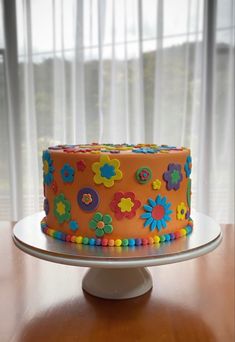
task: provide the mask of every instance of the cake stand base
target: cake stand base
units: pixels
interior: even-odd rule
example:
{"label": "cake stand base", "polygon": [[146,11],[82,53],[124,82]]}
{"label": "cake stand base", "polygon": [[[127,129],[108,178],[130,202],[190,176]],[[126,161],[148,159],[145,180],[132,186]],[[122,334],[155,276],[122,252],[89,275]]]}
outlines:
{"label": "cake stand base", "polygon": [[109,299],[127,299],[137,297],[144,294],[150,290],[153,286],[152,282],[152,278],[150,273],[147,268],[139,267],[140,268],[120,269],[112,269],[92,268],[88,270],[83,279],[82,284],[82,288],[87,292],[92,295],[102,298]]}
{"label": "cake stand base", "polygon": [[212,219],[204,214],[193,211],[194,231],[188,236],[182,237],[171,242],[166,242],[159,244],[129,247],[108,247],[84,245],[73,243],[67,243],[55,239],[42,233],[40,226],[40,222],[43,217],[44,213],[42,212],[29,216],[23,219],[16,224],[13,230],[13,239],[16,246],[26,253],[41,259],[66,265],[90,267],[82,282],[83,289],[90,294],[98,297],[110,299],[122,299],[133,298],[144,294],[152,288],[152,281],[150,273],[145,267],[163,265],[189,260],[213,251],[222,242],[222,237],[219,225]]}

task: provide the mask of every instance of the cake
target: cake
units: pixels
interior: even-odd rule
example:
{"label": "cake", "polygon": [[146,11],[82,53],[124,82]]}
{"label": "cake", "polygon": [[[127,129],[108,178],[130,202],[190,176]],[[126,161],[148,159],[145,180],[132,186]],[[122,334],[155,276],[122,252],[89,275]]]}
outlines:
{"label": "cake", "polygon": [[135,145],[123,144],[101,144],[93,143],[84,145],[59,145],[47,148],[43,153],[44,210],[46,215],[41,222],[42,231],[56,239],[93,246],[135,246],[151,244],[172,240],[192,232],[192,220],[190,216],[191,182],[190,178],[192,163],[189,148],[151,144],[139,144]]}

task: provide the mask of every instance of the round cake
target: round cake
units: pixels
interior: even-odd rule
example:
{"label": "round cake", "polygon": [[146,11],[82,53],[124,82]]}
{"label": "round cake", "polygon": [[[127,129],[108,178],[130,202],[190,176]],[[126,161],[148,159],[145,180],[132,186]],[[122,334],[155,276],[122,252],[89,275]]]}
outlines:
{"label": "round cake", "polygon": [[41,222],[43,232],[57,239],[72,242],[100,246],[134,246],[152,244],[171,240],[189,234],[192,230],[192,221],[190,217],[191,182],[190,178],[192,163],[189,148],[149,144],[128,145],[98,144],[94,143],[89,145],[61,145],[50,147],[43,152],[44,210],[46,215]]}

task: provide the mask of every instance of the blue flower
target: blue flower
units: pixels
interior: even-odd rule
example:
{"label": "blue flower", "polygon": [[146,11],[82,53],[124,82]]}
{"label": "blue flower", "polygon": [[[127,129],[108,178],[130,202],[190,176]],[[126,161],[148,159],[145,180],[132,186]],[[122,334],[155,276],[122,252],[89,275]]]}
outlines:
{"label": "blue flower", "polygon": [[148,201],[149,204],[144,205],[144,208],[146,212],[140,216],[141,218],[145,219],[144,227],[149,226],[150,226],[150,231],[152,231],[157,228],[159,231],[167,226],[166,222],[171,220],[170,213],[171,215],[172,211],[171,209],[170,211],[171,203],[166,201],[166,197],[161,197],[161,195],[157,195],[155,202],[153,199],[149,198]]}
{"label": "blue flower", "polygon": [[78,223],[77,222],[73,220],[74,221],[70,221],[69,223],[69,227],[72,231],[76,231],[79,227],[78,228]]}
{"label": "blue flower", "polygon": [[74,168],[72,167],[68,164],[64,164],[63,168],[61,170],[61,175],[64,182],[69,183],[73,182],[74,178]]}
{"label": "blue flower", "polygon": [[186,164],[185,162],[184,168],[186,175],[187,178],[190,177],[192,165],[192,160],[191,156],[188,156],[186,160]]}
{"label": "blue flower", "polygon": [[113,165],[105,164],[100,168],[100,170],[101,176],[106,178],[109,179],[113,177],[114,175],[115,177],[115,170]]}
{"label": "blue flower", "polygon": [[53,162],[51,158],[50,154],[48,150],[44,151],[43,152],[43,158],[42,156],[43,163],[43,175],[44,183],[49,186],[52,183],[53,179],[53,173],[54,171]]}
{"label": "blue flower", "polygon": [[155,148],[146,147],[142,147],[140,148],[136,148],[132,149],[132,152],[137,153],[146,153],[144,154],[149,153],[155,153],[159,152],[159,149]]}

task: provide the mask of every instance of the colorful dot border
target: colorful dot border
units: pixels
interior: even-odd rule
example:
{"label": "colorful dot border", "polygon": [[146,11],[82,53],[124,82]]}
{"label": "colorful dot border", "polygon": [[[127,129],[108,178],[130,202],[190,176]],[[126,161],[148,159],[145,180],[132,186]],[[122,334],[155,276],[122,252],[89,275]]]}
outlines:
{"label": "colorful dot border", "polygon": [[113,247],[114,246],[120,247],[121,246],[126,247],[143,246],[157,244],[164,242],[168,242],[190,234],[193,229],[193,222],[191,218],[190,218],[187,226],[178,230],[173,233],[168,234],[164,234],[160,236],[156,235],[154,237],[142,238],[117,239],[97,238],[91,238],[67,234],[47,227],[46,218],[43,218],[41,222],[41,228],[42,232],[58,240],[74,243],[93,246]]}

